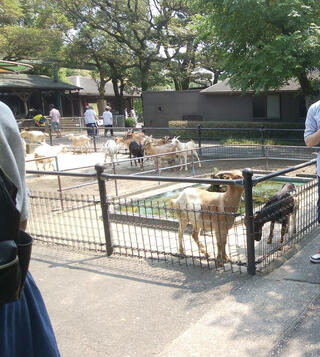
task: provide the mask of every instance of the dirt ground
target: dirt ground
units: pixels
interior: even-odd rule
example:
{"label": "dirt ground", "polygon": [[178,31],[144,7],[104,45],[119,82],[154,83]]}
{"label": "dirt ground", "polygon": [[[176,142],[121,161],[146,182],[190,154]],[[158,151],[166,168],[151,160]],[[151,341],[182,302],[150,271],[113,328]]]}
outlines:
{"label": "dirt ground", "polygon": [[[222,170],[229,169],[242,169],[250,166],[253,170],[272,171],[276,171],[301,163],[287,160],[270,160],[267,164],[266,160],[261,159],[257,160],[236,160],[215,160],[208,163],[204,163],[200,169],[196,164],[194,175],[207,178],[214,169]],[[98,163],[103,163],[104,157],[103,153],[98,153],[83,154],[61,153],[58,157],[58,170],[75,169],[69,172],[89,173],[95,175],[94,165]],[[150,189],[164,187],[157,182],[122,180],[117,180],[116,182],[108,180],[106,184],[108,196],[112,196],[116,195],[116,188],[119,196],[134,195]],[[74,177],[60,176],[60,184],[64,193],[69,194],[99,195],[97,182],[87,186],[84,184],[96,181],[95,176],[91,177]],[[59,188],[58,176],[41,175],[40,177],[34,174],[27,174],[27,184],[31,192],[39,191],[42,192],[58,192]],[[136,173],[142,173],[138,166],[131,166],[129,161],[123,161],[119,165],[115,165],[115,171],[117,174],[128,175]],[[178,169],[162,170],[159,175],[169,177],[192,177],[192,171],[189,167],[188,171],[179,171]],[[289,176],[304,175],[315,175],[315,166],[310,166],[288,174]],[[26,166],[27,170],[36,170],[35,162],[29,161],[33,159],[33,154],[28,154],[26,158]],[[154,169],[151,161],[147,161],[144,166],[144,172]],[[108,164],[104,172],[110,173],[114,173],[114,169]],[[118,160],[126,160],[129,155],[122,154],[118,156]],[[155,173],[146,173],[143,175],[156,176]],[[69,189],[71,186],[84,185],[80,187]],[[79,167],[87,167],[81,169]]]}

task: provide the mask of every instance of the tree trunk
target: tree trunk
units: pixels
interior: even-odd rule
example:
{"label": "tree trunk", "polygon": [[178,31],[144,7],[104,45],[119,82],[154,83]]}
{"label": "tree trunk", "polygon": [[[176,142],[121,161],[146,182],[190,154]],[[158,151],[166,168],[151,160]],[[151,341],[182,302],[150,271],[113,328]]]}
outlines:
{"label": "tree trunk", "polygon": [[99,97],[97,103],[99,114],[99,115],[103,115],[102,114],[106,105],[105,98],[105,85],[107,81],[106,80],[102,74],[100,72],[100,81],[98,87],[99,93]]}
{"label": "tree trunk", "polygon": [[311,82],[308,78],[306,74],[307,73],[302,73],[302,74],[297,76],[302,92],[305,99],[306,108],[308,111],[308,109],[311,104],[311,100],[313,93]]}
{"label": "tree trunk", "polygon": [[119,113],[120,114],[124,115],[124,109],[125,107],[123,94],[124,88],[124,84],[121,80],[120,89],[119,87],[118,80],[117,78],[113,78],[112,81],[115,97],[116,108],[115,108]]}
{"label": "tree trunk", "polygon": [[140,62],[139,66],[140,70],[141,82],[141,90],[143,91],[147,91],[149,87],[149,77],[150,65],[148,61],[147,61],[144,63]]}

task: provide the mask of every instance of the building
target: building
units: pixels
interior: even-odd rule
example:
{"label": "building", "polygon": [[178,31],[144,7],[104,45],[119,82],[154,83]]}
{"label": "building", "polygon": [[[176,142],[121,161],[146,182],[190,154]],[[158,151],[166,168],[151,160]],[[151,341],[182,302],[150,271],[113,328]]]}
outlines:
{"label": "building", "polygon": [[[98,85],[94,79],[77,75],[78,76],[71,76],[66,79],[72,84],[78,87],[82,88],[79,92],[81,112],[81,116],[83,114],[84,108],[88,105],[92,106],[97,113],[99,112],[98,107],[99,96]],[[110,105],[114,114],[120,114],[115,111],[116,106],[116,99],[114,91],[112,82],[107,82],[105,86],[105,93],[104,102],[102,108],[106,105]],[[124,96],[125,106],[128,110],[133,107],[133,102],[134,98],[139,98],[142,96],[138,93],[130,93],[124,92]]]}
{"label": "building", "polygon": [[56,81],[44,75],[16,74],[0,74],[0,100],[7,104],[11,109],[17,118],[27,117],[29,112],[33,109],[40,110],[44,115],[48,115],[49,111],[49,105],[52,104],[56,105],[64,116],[74,116],[75,112],[79,111],[80,102],[79,101],[79,93],[80,87],[60,81]]}
{"label": "building", "polygon": [[197,121],[270,121],[296,122],[305,121],[306,111],[304,99],[300,94],[298,82],[292,80],[286,85],[277,90],[271,91],[265,95],[254,95],[251,91],[244,94],[239,90],[232,90],[227,80],[225,80],[205,89],[174,91],[143,92],[142,96],[143,100],[144,121],[146,127],[168,127],[169,121],[180,121],[184,120]]}

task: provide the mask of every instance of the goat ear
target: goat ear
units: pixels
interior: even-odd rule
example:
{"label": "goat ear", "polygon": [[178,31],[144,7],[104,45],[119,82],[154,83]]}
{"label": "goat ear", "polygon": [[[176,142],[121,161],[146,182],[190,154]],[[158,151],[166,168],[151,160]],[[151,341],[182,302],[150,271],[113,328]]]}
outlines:
{"label": "goat ear", "polygon": [[180,135],[175,138],[177,139],[181,138],[180,137]]}

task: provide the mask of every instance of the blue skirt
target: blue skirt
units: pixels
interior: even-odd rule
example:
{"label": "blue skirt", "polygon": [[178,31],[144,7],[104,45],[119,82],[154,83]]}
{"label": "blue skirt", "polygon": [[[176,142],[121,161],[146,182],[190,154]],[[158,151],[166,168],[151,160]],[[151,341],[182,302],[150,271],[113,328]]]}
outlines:
{"label": "blue skirt", "polygon": [[60,357],[56,341],[50,320],[43,300],[39,290],[36,285],[30,273],[28,273],[25,283],[24,291],[20,300],[12,303],[6,304],[0,307],[0,357]]}

